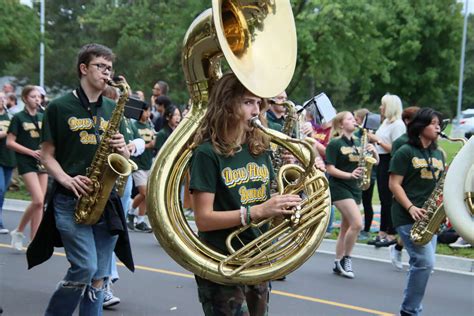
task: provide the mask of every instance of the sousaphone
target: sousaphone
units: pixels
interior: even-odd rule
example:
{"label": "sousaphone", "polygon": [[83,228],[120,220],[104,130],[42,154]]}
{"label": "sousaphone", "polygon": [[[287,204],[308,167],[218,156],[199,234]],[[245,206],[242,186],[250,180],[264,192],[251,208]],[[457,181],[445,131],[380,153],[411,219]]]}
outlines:
{"label": "sousaphone", "polygon": [[183,46],[182,63],[192,103],[190,111],[172,134],[158,154],[150,174],[147,191],[147,210],[154,233],[161,245],[176,262],[196,275],[221,284],[256,284],[283,276],[296,269],[312,255],[322,240],[328,221],[330,209],[330,200],[326,177],[314,167],[314,152],[311,145],[292,142],[289,136],[274,131],[262,130],[271,135],[273,141],[286,148],[300,160],[302,167],[296,166],[302,176],[296,185],[291,185],[291,193],[300,194],[306,197],[301,209],[298,224],[290,219],[286,219],[249,245],[237,251],[230,249],[232,255],[226,256],[202,242],[190,227],[183,213],[180,191],[187,170],[194,146],[191,141],[207,110],[208,94],[214,83],[221,75],[221,59],[225,58],[229,67],[249,91],[260,97],[272,97],[286,89],[293,75],[296,62],[296,32],[290,2],[286,0],[258,1],[235,1],[213,0],[211,9],[206,10],[195,19],[186,33]]}

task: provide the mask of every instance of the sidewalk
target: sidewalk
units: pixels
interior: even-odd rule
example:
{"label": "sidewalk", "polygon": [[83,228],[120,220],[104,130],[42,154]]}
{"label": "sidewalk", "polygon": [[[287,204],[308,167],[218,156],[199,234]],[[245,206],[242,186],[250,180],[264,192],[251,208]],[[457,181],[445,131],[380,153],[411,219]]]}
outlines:
{"label": "sidewalk", "polygon": [[[436,255],[436,259],[435,270],[464,274],[474,276],[474,260],[460,257],[441,255]],[[387,247],[377,248],[369,245],[357,243],[354,247],[352,257],[357,258],[390,263],[389,251]],[[23,212],[29,203],[28,201],[5,199],[3,210]],[[335,240],[328,239],[324,239],[316,252],[331,254],[335,255]],[[404,249],[402,256],[405,270],[408,265],[408,255]],[[191,222],[190,225],[193,226],[195,222]]]}

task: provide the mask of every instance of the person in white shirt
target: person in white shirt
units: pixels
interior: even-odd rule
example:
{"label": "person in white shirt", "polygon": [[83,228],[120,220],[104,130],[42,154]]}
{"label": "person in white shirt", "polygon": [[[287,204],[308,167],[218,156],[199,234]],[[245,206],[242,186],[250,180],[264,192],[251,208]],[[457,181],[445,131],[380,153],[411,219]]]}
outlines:
{"label": "person in white shirt", "polygon": [[375,144],[380,160],[377,170],[377,185],[381,206],[381,218],[380,229],[378,235],[375,239],[367,242],[378,247],[387,247],[396,243],[395,233],[391,218],[391,214],[392,194],[388,187],[389,173],[389,167],[391,156],[392,143],[399,137],[406,132],[406,126],[401,118],[402,108],[402,103],[400,99],[397,95],[387,94],[381,98],[380,113],[384,119],[381,125],[375,134],[369,134],[369,141]]}

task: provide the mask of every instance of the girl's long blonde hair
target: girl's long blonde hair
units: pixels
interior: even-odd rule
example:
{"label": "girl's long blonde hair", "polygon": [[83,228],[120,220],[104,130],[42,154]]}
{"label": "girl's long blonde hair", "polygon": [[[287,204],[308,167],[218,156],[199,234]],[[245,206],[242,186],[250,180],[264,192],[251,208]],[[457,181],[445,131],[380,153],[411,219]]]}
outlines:
{"label": "girl's long blonde hair", "polygon": [[[240,106],[243,97],[247,90],[233,73],[227,73],[220,78],[211,90],[207,111],[202,121],[202,124],[197,131],[194,140],[195,144],[200,144],[208,140],[212,143],[214,150],[219,154],[227,156],[232,156],[241,149],[240,138],[233,135],[240,135],[244,132],[240,124],[243,115]],[[256,156],[261,154],[269,148],[270,139],[259,130],[255,128],[246,133],[246,142],[252,155]],[[266,125],[266,121],[263,115],[268,106],[266,100],[262,98],[262,103],[260,109],[259,119]]]}
{"label": "girl's long blonde hair", "polygon": [[347,114],[351,114],[351,112],[347,111],[343,111],[338,113],[336,113],[338,114],[334,117],[332,127],[331,134],[331,138],[337,137],[341,137],[342,135],[342,127],[341,129],[342,122]]}

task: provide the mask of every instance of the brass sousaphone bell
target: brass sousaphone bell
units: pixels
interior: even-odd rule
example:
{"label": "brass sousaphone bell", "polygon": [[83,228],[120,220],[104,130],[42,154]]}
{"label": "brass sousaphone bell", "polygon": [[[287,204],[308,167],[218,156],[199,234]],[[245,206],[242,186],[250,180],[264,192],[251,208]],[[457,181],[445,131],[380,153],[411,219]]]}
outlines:
{"label": "brass sousaphone bell", "polygon": [[[256,284],[283,276],[294,270],[313,254],[323,237],[328,222],[330,202],[326,179],[311,165],[305,173],[311,181],[302,180],[298,182],[311,191],[320,193],[319,205],[315,208],[315,199],[308,199],[302,211],[302,226],[309,218],[312,222],[300,230],[294,230],[288,221],[279,225],[280,232],[274,231],[273,239],[255,240],[256,247],[241,255],[234,255],[231,259],[202,242],[190,227],[184,215],[180,198],[181,185],[188,168],[194,144],[189,145],[206,112],[209,92],[212,86],[221,75],[220,62],[223,56],[231,69],[249,91],[260,97],[272,97],[286,89],[293,75],[296,62],[296,32],[290,2],[286,0],[258,1],[233,1],[213,0],[211,9],[206,10],[195,19],[185,35],[182,57],[183,68],[192,102],[191,110],[168,139],[158,154],[152,169],[147,188],[147,210],[154,233],[161,245],[174,260],[188,270],[201,277],[223,284]],[[304,161],[303,165],[308,163],[311,149],[291,143],[288,136],[277,132],[271,132],[272,141],[278,142]],[[253,262],[242,269],[242,262]],[[270,249],[262,256],[263,249]],[[293,231],[295,235],[287,235]]]}

